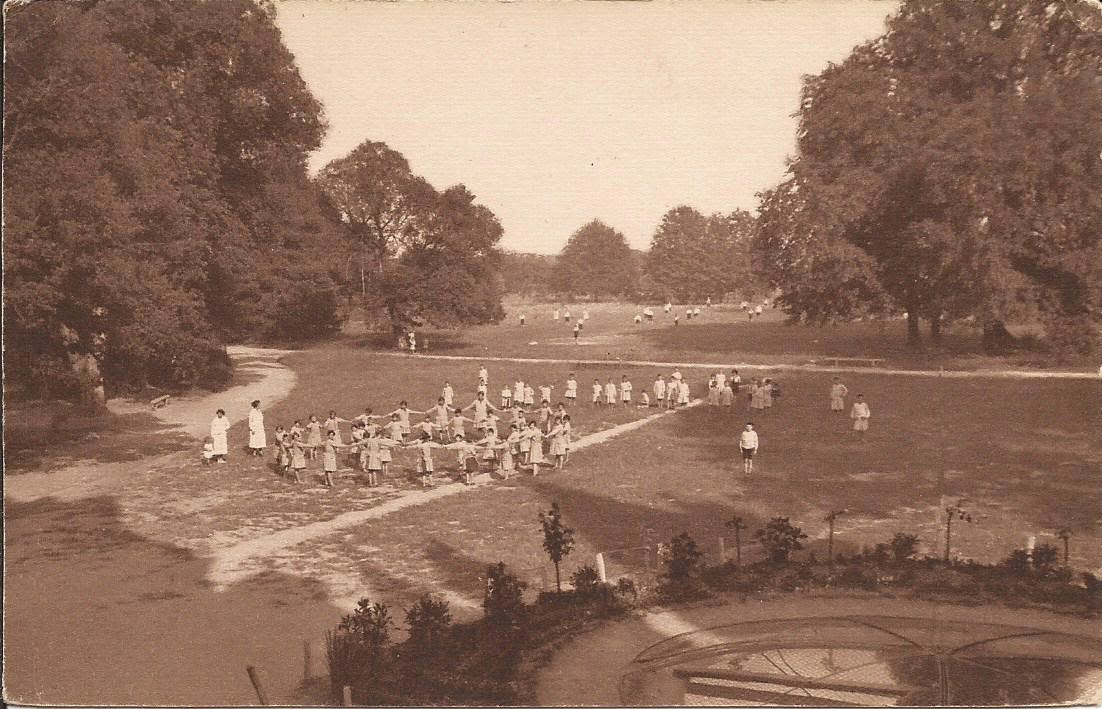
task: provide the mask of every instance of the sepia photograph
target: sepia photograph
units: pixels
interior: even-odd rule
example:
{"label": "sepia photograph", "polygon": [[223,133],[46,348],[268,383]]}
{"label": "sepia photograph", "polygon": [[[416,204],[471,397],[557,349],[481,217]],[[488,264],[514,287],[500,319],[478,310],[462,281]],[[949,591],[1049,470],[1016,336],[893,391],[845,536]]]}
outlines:
{"label": "sepia photograph", "polygon": [[3,702],[18,706],[1100,706],[1102,694],[1102,0],[15,0],[4,4],[3,223]]}

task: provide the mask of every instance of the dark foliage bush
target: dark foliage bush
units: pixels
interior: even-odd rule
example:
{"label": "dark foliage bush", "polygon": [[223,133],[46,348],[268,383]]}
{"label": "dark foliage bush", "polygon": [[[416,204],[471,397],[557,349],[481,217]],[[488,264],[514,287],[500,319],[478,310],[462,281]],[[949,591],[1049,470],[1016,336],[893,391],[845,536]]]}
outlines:
{"label": "dark foliage bush", "polygon": [[1045,543],[1037,545],[1033,550],[1032,555],[1032,565],[1035,571],[1041,574],[1052,574],[1056,569],[1060,554],[1059,550],[1055,546]]}
{"label": "dark foliage bush", "polygon": [[765,527],[756,531],[753,536],[762,544],[771,560],[778,563],[784,563],[788,561],[792,552],[804,548],[800,540],[808,538],[800,528],[792,525],[787,517],[777,517],[770,520]]}
{"label": "dark foliage bush", "polygon": [[663,592],[667,595],[675,597],[685,597],[699,594],[702,589],[700,582],[703,554],[698,548],[695,542],[686,532],[682,533],[672,538],[664,560],[665,568],[661,575]]}
{"label": "dark foliage bush", "polygon": [[339,697],[344,686],[368,688],[384,670],[387,663],[389,636],[391,621],[388,607],[384,604],[374,603],[365,598],[360,600],[357,608],[352,614],[344,616],[335,631],[327,633],[327,660],[329,665],[331,686],[335,697]]}
{"label": "dark foliage bush", "polygon": [[852,564],[846,566],[837,577],[836,581],[840,585],[869,590],[875,589],[879,583],[879,578],[875,568],[861,564]]}
{"label": "dark foliage bush", "polygon": [[1005,558],[998,564],[1003,568],[1015,574],[1026,574],[1030,571],[1031,565],[1029,553],[1026,549],[1015,549]]}
{"label": "dark foliage bush", "polygon": [[601,582],[598,571],[590,565],[585,565],[577,570],[571,576],[571,582],[574,588],[574,593],[578,596],[584,598],[593,598],[610,593],[611,589],[608,585]]}
{"label": "dark foliage bush", "polygon": [[427,657],[437,655],[451,623],[450,607],[446,601],[434,599],[431,595],[426,594],[419,599],[407,610],[405,618],[409,629],[409,645],[418,657]]}
{"label": "dark foliage bush", "polygon": [[493,624],[507,626],[517,626],[524,620],[525,606],[523,600],[523,591],[526,585],[515,576],[507,572],[503,562],[487,567],[487,584],[483,604],[486,619]]}

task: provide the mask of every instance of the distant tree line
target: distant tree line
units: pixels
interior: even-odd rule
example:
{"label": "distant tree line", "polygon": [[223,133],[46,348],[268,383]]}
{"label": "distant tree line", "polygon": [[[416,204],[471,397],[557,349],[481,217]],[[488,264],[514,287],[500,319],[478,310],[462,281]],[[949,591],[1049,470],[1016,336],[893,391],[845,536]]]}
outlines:
{"label": "distant tree line", "polygon": [[664,215],[646,252],[632,249],[622,233],[596,218],[573,233],[557,257],[539,257],[529,254],[516,254],[511,257],[517,271],[535,272],[533,279],[516,284],[512,278],[507,280],[509,292],[552,297],[603,299],[622,298],[630,300],[671,300],[687,303],[711,298],[719,302],[726,295],[746,295],[762,290],[752,271],[750,247],[755,220],[749,213],[739,210],[727,215],[717,214],[706,217],[691,207],[679,206]]}

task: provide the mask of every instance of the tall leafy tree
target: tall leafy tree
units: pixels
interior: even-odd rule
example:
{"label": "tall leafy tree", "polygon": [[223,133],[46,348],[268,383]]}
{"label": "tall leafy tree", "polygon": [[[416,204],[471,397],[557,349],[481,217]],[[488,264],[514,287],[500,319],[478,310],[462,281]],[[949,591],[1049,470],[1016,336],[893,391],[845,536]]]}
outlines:
{"label": "tall leafy tree", "polygon": [[333,209],[338,212],[354,249],[351,259],[357,265],[359,292],[366,306],[382,308],[395,331],[427,323],[442,326],[492,322],[504,315],[501,303],[500,255],[497,245],[504,231],[493,212],[475,202],[475,196],[460,184],[438,193],[425,179],[414,174],[404,156],[380,142],[366,141],[344,157],[330,162],[316,179]]}
{"label": "tall leafy tree", "polygon": [[[766,267],[786,292],[782,303],[794,318],[853,314],[853,296],[841,288],[859,279],[865,305],[908,313],[908,337],[917,342],[920,320],[928,321],[936,338],[944,321],[971,315],[986,324],[988,333],[997,333],[1006,318],[1040,315],[1057,343],[1072,349],[1089,349],[1102,302],[1102,123],[1097,118],[1102,112],[1102,20],[1097,9],[1084,4],[1026,1],[960,3],[908,0],[890,21],[885,35],[856,49],[847,60],[806,81],[800,117],[799,152],[787,184],[763,198],[762,257],[780,261]],[[816,261],[838,266],[831,279],[809,271]],[[806,288],[798,281],[807,276],[824,288]],[[802,263],[789,259],[796,250],[804,254]],[[851,265],[839,260],[854,255]]]}
{"label": "tall leafy tree", "polygon": [[645,269],[652,286],[665,295],[683,301],[696,300],[704,289],[699,277],[706,255],[707,220],[699,211],[687,206],[679,206],[667,212],[663,217],[653,237],[647,257]]}
{"label": "tall leafy tree", "polygon": [[[305,273],[323,291],[333,291],[331,270],[323,264],[292,264],[325,237],[317,201],[305,178],[305,154],[318,145],[323,127],[319,104],[309,95],[273,23],[271,6],[240,0],[212,4],[185,0],[125,6],[112,3],[30,3],[8,11],[5,86],[5,359],[11,381],[33,385],[44,393],[69,394],[90,384],[74,372],[105,378],[108,390],[145,385],[191,385],[222,369],[224,340],[282,337],[305,322],[335,321],[335,299],[322,297],[306,318],[285,317],[292,306],[277,295],[293,292]],[[275,207],[304,219],[265,222]]]}
{"label": "tall leafy tree", "polygon": [[638,273],[637,260],[622,233],[605,224],[597,218],[572,233],[556,261],[551,280],[556,291],[566,294],[602,297],[618,296],[633,293],[638,288]]}
{"label": "tall leafy tree", "polygon": [[683,302],[700,301],[708,297],[719,298],[729,292],[754,292],[754,282],[751,269],[750,243],[755,219],[748,213],[739,209],[728,215],[716,214],[706,217],[691,207],[681,205],[665,214],[652,240],[645,267],[650,287],[658,295],[675,298]]}

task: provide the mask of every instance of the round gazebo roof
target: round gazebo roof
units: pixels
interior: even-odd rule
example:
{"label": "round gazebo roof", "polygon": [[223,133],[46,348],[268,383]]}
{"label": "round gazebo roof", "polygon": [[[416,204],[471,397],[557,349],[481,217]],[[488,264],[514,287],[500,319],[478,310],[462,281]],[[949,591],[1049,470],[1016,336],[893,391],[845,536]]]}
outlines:
{"label": "round gazebo roof", "polygon": [[848,616],[783,619],[723,625],[678,635],[659,642],[637,655],[620,679],[620,697],[624,704],[745,705],[877,706],[894,705],[1007,705],[1097,702],[1102,691],[1102,640],[1033,628],[921,618],[880,616]]}

